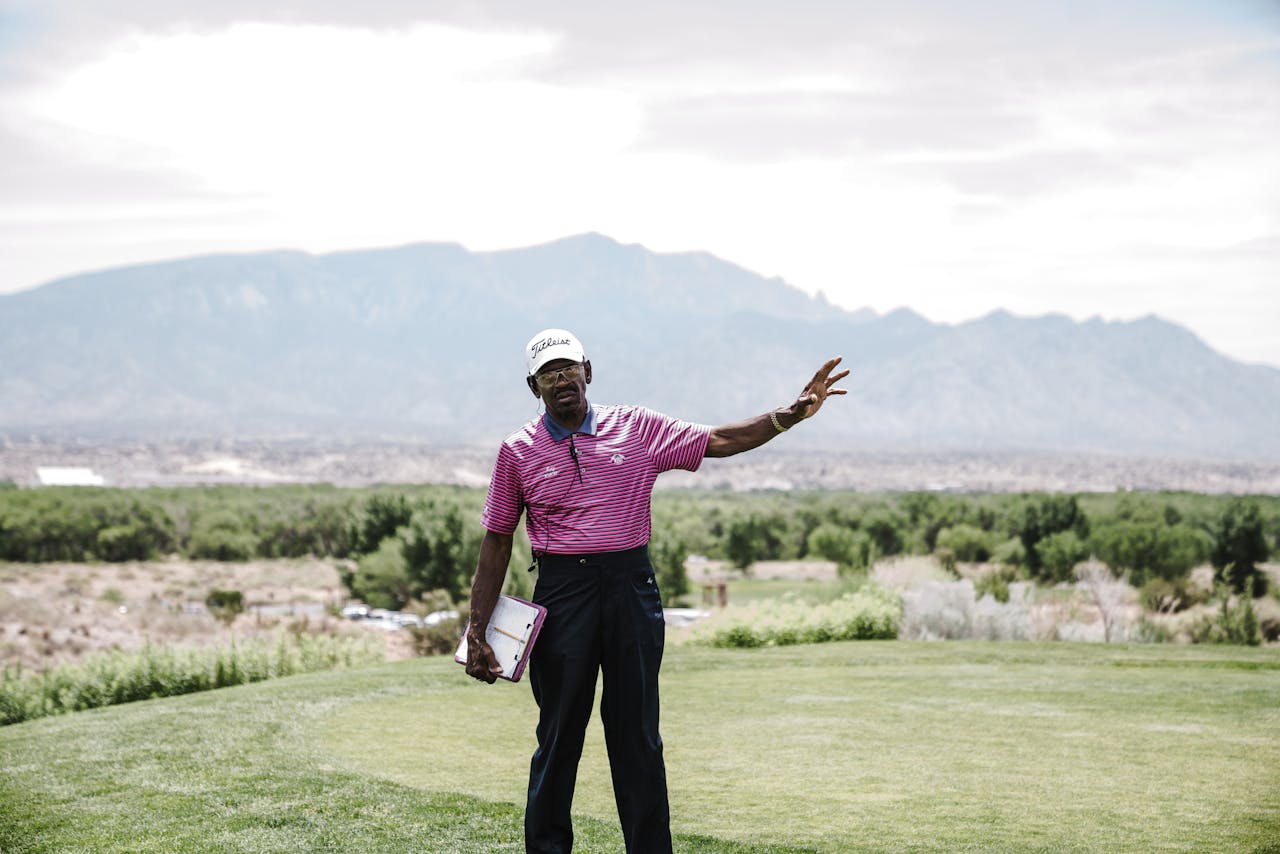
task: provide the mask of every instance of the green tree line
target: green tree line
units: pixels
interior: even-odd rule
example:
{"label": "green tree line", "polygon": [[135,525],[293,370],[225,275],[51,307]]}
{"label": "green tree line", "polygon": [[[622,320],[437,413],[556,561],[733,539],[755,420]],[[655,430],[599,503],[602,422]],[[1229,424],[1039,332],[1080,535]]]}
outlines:
{"label": "green tree line", "polygon": [[[1176,590],[1192,567],[1209,562],[1234,590],[1264,592],[1267,578],[1256,567],[1276,550],[1280,531],[1280,498],[1219,496],[1185,493],[980,494],[815,492],[733,492],[670,490],[653,496],[653,558],[669,601],[685,593],[684,562],[692,552],[745,567],[759,560],[818,558],[835,562],[844,572],[856,572],[884,556],[934,553],[944,563],[993,560],[1044,584],[1070,580],[1073,566],[1093,555],[1138,586],[1163,584]],[[322,484],[266,487],[235,486],[143,489],[57,488],[0,490],[0,560],[19,562],[148,560],[167,555],[227,561],[312,555],[350,560],[344,580],[352,592],[371,604],[398,608],[438,593],[454,603],[463,599],[478,556],[484,490],[432,485],[344,489]],[[530,590],[528,541],[519,533],[508,579],[508,591],[527,594]]]}

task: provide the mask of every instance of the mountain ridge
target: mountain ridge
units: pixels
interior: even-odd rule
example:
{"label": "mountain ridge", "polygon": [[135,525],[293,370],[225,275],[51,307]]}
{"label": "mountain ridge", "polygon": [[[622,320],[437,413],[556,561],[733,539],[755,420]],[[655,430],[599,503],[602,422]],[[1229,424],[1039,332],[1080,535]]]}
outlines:
{"label": "mountain ridge", "polygon": [[722,423],[787,403],[826,356],[840,353],[853,370],[846,397],[788,439],[814,445],[852,440],[885,448],[1032,449],[1280,458],[1280,368],[1241,364],[1215,352],[1189,330],[1152,315],[1125,322],[1051,314],[1026,318],[1001,309],[956,325],[934,323],[905,306],[883,314],[848,310],[705,252],[659,253],[593,233],[523,248],[474,253],[456,243],[424,243],[314,255],[292,249],[174,259],[65,277],[34,289],[0,297],[0,432],[72,436],[393,436],[449,442],[461,435],[498,437],[533,415],[536,403],[523,388],[520,345],[539,328],[563,325],[581,335],[596,368],[592,400],[641,404],[705,423]]}

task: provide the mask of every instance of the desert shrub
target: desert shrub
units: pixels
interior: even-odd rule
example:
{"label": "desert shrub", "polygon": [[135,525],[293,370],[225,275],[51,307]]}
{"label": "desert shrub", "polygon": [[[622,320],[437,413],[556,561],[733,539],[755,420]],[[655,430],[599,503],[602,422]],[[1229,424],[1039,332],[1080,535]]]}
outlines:
{"label": "desert shrub", "polygon": [[958,524],[942,529],[936,536],[936,546],[940,549],[949,549],[958,561],[971,562],[984,562],[990,559],[993,547],[991,534],[979,528],[968,524]]}
{"label": "desert shrub", "polygon": [[428,656],[446,654],[452,655],[457,649],[469,616],[464,607],[457,618],[443,620],[431,626],[408,626],[415,656]]}
{"label": "desert shrub", "polygon": [[1173,579],[1151,578],[1140,589],[1141,602],[1147,610],[1159,613],[1174,613],[1183,611],[1192,606],[1207,601],[1208,593],[1195,585],[1186,577]]}
{"label": "desert shrub", "polygon": [[1131,633],[1131,640],[1140,643],[1169,643],[1176,641],[1177,635],[1173,627],[1162,621],[1157,621],[1143,614],[1137,621]]}
{"label": "desert shrub", "polygon": [[887,639],[897,636],[902,603],[895,593],[877,585],[867,585],[832,602],[816,606],[807,604],[790,597],[766,600],[746,606],[731,606],[695,626],[691,640],[695,642],[720,647],[741,647],[778,646],[848,640]]}
{"label": "desert shrub", "polygon": [[1133,590],[1122,578],[1118,577],[1104,564],[1096,560],[1090,560],[1079,565],[1076,569],[1079,585],[1098,610],[1103,624],[1105,642],[1120,641],[1127,635],[1129,603],[1132,597]]}
{"label": "desert shrub", "polygon": [[958,567],[957,557],[954,551],[949,548],[942,547],[935,550],[934,555],[942,569],[952,577],[958,579],[961,577]]}
{"label": "desert shrub", "polygon": [[78,664],[61,665],[42,673],[25,673],[17,668],[6,667],[0,678],[0,726],[49,715],[208,690],[299,673],[379,662],[383,655],[376,639],[299,636],[285,634],[276,641],[264,640],[186,650],[148,646],[139,652],[114,652],[94,656]]}
{"label": "desert shrub", "polygon": [[1266,617],[1259,621],[1260,634],[1263,641],[1267,643],[1273,643],[1280,639],[1280,618],[1274,617]]}
{"label": "desert shrub", "polygon": [[973,581],[975,598],[980,599],[985,596],[990,596],[999,603],[1008,603],[1010,599],[1010,583],[1013,575],[1007,571],[995,571],[982,574]]}
{"label": "desert shrub", "polygon": [[1261,644],[1262,636],[1259,621],[1253,606],[1252,586],[1247,584],[1245,593],[1223,599],[1218,610],[1205,616],[1190,630],[1193,643],[1237,644],[1255,646]]}
{"label": "desert shrub", "polygon": [[955,639],[1007,640],[1025,639],[1030,636],[1029,587],[1023,584],[1009,585],[1009,602],[1001,603],[992,596],[976,597],[973,582],[967,580],[927,583],[904,594],[900,637],[904,639],[919,640]]}
{"label": "desert shrub", "polygon": [[234,621],[236,617],[244,611],[244,601],[242,592],[238,590],[213,589],[207,595],[204,601],[211,614],[218,619],[228,624]]}

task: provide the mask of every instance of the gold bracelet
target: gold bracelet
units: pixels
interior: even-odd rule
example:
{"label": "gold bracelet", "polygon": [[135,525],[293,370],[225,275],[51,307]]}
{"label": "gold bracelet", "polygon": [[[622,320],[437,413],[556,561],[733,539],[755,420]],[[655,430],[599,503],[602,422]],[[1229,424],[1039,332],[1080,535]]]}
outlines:
{"label": "gold bracelet", "polygon": [[790,428],[782,426],[778,419],[776,412],[770,412],[770,418],[772,423],[778,433],[785,432]]}

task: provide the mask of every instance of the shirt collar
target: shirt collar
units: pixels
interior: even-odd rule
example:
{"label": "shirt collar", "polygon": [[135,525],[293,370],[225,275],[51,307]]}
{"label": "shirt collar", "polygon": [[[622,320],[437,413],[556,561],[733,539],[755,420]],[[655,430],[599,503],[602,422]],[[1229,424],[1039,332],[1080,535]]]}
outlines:
{"label": "shirt collar", "polygon": [[596,421],[594,409],[588,402],[587,412],[581,426],[575,431],[571,431],[565,428],[553,419],[549,414],[544,412],[542,419],[544,425],[553,440],[558,442],[568,438],[572,435],[584,434],[594,436],[596,432]]}

